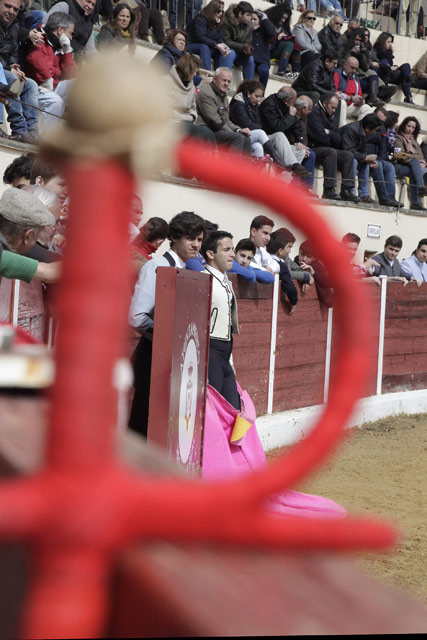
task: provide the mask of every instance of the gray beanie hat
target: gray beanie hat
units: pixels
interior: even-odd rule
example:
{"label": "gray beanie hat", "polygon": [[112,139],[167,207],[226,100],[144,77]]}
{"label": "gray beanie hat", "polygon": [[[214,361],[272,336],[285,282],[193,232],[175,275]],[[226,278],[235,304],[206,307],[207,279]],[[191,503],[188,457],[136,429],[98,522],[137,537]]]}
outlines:
{"label": "gray beanie hat", "polygon": [[44,206],[40,200],[30,193],[21,189],[10,187],[5,190],[0,199],[0,215],[4,218],[17,224],[32,226],[43,227],[49,225],[54,225],[56,221],[54,215]]}

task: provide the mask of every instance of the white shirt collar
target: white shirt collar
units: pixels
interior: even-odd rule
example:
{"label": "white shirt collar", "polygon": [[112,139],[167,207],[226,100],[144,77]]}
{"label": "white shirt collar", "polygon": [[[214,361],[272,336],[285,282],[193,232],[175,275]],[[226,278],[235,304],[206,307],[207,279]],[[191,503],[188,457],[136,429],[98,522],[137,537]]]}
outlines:
{"label": "white shirt collar", "polygon": [[208,270],[218,279],[221,281],[225,281],[224,282],[228,280],[226,273],[223,273],[214,267],[210,265],[206,264],[205,267]]}
{"label": "white shirt collar", "polygon": [[175,262],[175,266],[178,268],[184,268],[186,267],[186,263],[171,249],[169,249],[168,252],[171,255]]}

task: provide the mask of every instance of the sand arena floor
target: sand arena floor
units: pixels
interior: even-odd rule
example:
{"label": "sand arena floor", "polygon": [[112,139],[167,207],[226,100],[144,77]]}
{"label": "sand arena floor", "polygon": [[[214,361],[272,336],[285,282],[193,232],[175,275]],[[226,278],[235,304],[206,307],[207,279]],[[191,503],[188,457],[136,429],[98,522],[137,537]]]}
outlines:
{"label": "sand arena floor", "polygon": [[[418,414],[410,416],[404,415],[366,424],[362,427],[349,430],[349,434],[337,447],[329,460],[295,489],[332,498],[346,507],[352,514],[377,515],[395,523],[402,535],[399,545],[392,551],[385,554],[362,552],[352,556],[361,569],[380,578],[383,582],[397,586],[427,605],[427,538],[426,534],[427,514],[427,414]],[[267,454],[270,460],[279,454],[280,449]]]}

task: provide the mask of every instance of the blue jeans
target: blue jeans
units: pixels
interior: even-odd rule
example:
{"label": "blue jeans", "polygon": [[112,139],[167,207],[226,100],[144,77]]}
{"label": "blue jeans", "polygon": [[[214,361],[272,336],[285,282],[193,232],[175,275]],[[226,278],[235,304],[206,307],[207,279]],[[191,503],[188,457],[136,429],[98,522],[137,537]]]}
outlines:
{"label": "blue jeans", "polygon": [[302,164],[305,168],[305,169],[311,173],[311,177],[306,177],[301,179],[303,183],[305,183],[309,189],[312,189],[314,184],[314,175],[316,156],[315,152],[312,150],[310,150],[310,155],[303,160]]}
{"label": "blue jeans", "polygon": [[[364,163],[360,163],[354,158],[354,176],[358,178],[358,196],[361,198],[369,196],[368,182],[369,178],[369,165]],[[354,189],[351,191],[354,192]]]}
{"label": "blue jeans", "polygon": [[263,63],[259,64],[255,63],[255,68],[258,74],[259,78],[259,82],[263,85],[264,89],[266,89],[269,77],[269,72],[270,68],[268,64]]}
{"label": "blue jeans", "polygon": [[[23,134],[27,133],[38,134],[38,111],[33,107],[38,107],[38,84],[33,80],[27,77],[20,97],[25,104],[22,104],[20,100],[10,100],[10,103],[5,107],[8,114],[8,120],[11,126],[12,134]],[[12,72],[5,70],[6,81],[9,83],[17,78]]]}
{"label": "blue jeans", "polygon": [[328,10],[335,13],[339,13],[343,18],[343,11],[339,0],[319,0],[309,0],[306,4],[306,8],[317,13],[319,8],[324,8],[327,12]]}
{"label": "blue jeans", "polygon": [[254,70],[255,68],[253,56],[249,56],[244,54],[238,54],[235,50],[231,49],[231,51],[228,57],[229,58],[228,63],[224,65],[231,69],[231,68],[235,62],[238,65],[242,66],[243,78],[246,80],[254,80]]}
{"label": "blue jeans", "polygon": [[385,160],[377,159],[377,162],[379,166],[377,169],[372,169],[370,170],[379,200],[395,199],[395,182],[396,172],[393,163]]}
{"label": "blue jeans", "polygon": [[219,52],[216,48],[212,51],[208,45],[201,43],[189,43],[186,48],[186,51],[190,53],[199,55],[201,60],[201,65],[203,69],[211,70],[212,66],[212,57],[214,62],[214,67],[223,66],[230,68],[232,65],[231,54],[224,56],[219,55]]}
{"label": "blue jeans", "polygon": [[415,157],[407,164],[402,164],[396,163],[395,168],[397,177],[410,177],[409,192],[409,199],[412,204],[420,204],[418,192],[420,188],[424,188],[424,174],[427,173],[427,169],[422,169],[419,162]]}

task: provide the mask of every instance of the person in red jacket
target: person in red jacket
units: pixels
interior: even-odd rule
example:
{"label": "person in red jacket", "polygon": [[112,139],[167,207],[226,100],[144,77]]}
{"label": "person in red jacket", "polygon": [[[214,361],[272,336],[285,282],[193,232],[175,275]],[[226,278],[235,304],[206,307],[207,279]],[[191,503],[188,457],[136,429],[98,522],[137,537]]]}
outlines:
{"label": "person in red jacket", "polygon": [[30,45],[26,56],[25,65],[26,75],[37,82],[39,89],[39,105],[43,110],[41,125],[44,131],[56,125],[64,113],[65,102],[72,76],[76,73],[77,66],[74,60],[72,48],[70,43],[74,29],[74,19],[71,15],[57,11],[51,15],[43,28],[39,28],[44,38],[36,45]]}

